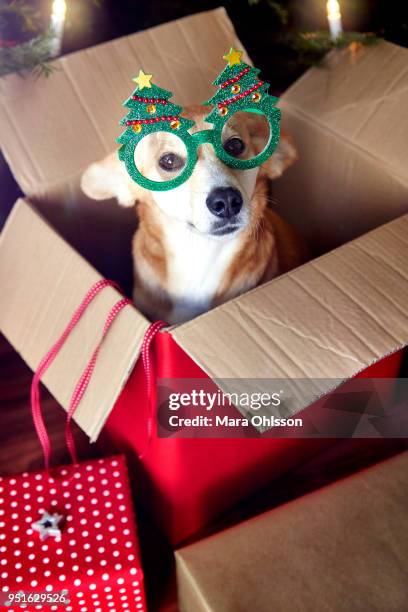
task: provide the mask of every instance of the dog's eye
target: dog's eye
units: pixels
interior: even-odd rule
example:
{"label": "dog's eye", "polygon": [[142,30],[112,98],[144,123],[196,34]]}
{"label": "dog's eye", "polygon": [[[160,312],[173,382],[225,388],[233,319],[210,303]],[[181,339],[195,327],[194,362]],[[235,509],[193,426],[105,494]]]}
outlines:
{"label": "dog's eye", "polygon": [[245,143],[239,138],[234,136],[228,139],[223,145],[226,152],[235,157],[241,155],[245,150]]}
{"label": "dog's eye", "polygon": [[184,166],[184,162],[183,158],[178,155],[174,153],[166,153],[159,158],[158,163],[161,169],[170,172],[175,171],[180,169]]}

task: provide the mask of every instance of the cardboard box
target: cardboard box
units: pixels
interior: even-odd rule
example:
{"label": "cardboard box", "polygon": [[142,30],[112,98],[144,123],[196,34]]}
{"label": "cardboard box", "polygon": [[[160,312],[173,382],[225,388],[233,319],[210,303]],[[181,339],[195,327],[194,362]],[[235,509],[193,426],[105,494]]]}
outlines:
{"label": "cardboard box", "polygon": [[406,519],[408,508],[408,451],[400,455],[207,539],[175,552],[177,567],[180,612],[230,612],[255,610],[259,612],[268,612],[272,610],[302,612],[327,609],[333,612],[345,612],[351,610],[396,611],[405,610],[408,596],[408,584],[406,578],[406,561],[408,550]]}
{"label": "cardboard box", "polygon": [[[395,159],[391,156],[387,164],[376,163],[376,185],[381,185],[373,212],[366,203],[364,214],[350,215],[350,233],[343,233],[345,214],[339,202],[333,209],[331,187],[343,184],[355,167],[360,172],[361,149],[342,138],[336,140],[332,124],[334,99],[340,103],[344,74],[359,84],[363,98],[372,99],[373,79],[366,74],[366,63],[376,72],[375,86],[384,77],[383,101],[371,121],[366,112],[365,134],[373,130],[375,140],[380,122],[387,123],[387,139],[400,147],[408,94],[402,86],[401,63],[407,59],[408,51],[386,43],[364,51],[353,61],[346,50],[333,55],[325,70],[320,95],[324,100],[331,91],[331,111],[321,115],[320,123],[291,111],[301,104],[312,113],[317,101],[310,105],[308,89],[314,94],[317,68],[308,72],[281,100],[286,126],[300,141],[299,169],[276,187],[283,192],[279,210],[289,211],[305,193],[317,191],[316,205],[329,207],[332,217],[339,215],[340,223],[330,222],[330,233],[338,244],[388,220],[395,220],[291,272],[189,322],[163,331],[156,339],[157,375],[166,378],[324,378],[321,393],[330,392],[333,379],[349,379],[407,344],[408,215],[397,218],[408,206],[408,185],[399,180],[399,206],[395,205]],[[131,283],[130,239],[136,224],[133,211],[120,209],[114,202],[90,202],[79,190],[80,175],[90,163],[112,151],[132,75],[143,65],[182,105],[207,99],[211,91],[211,82],[219,70],[222,55],[231,44],[242,48],[223,8],[217,9],[58,59],[57,70],[48,81],[23,80],[12,75],[0,81],[0,144],[16,178],[30,200],[18,201],[3,232],[0,245],[0,329],[33,369],[64,327],[74,309],[101,274],[119,281],[127,289]],[[321,440],[190,440],[154,439],[142,464],[135,462],[136,475],[144,484],[147,499],[173,542],[180,541],[241,498],[328,444]],[[107,338],[85,397],[76,413],[76,420],[93,441],[104,427],[111,443],[135,457],[145,448],[147,403],[144,373],[138,355],[149,322],[135,309],[124,310]],[[114,289],[108,289],[93,303],[45,377],[45,384],[64,407],[99,338],[107,311],[118,297]],[[316,131],[327,140],[327,151],[346,151],[347,163],[336,165],[330,155],[319,155],[319,164],[312,166],[305,143],[316,140]],[[365,187],[371,198],[372,175],[362,173],[355,194],[348,188],[347,209],[360,206]],[[326,214],[319,231],[308,232],[317,252],[325,248]],[[359,108],[347,100],[347,120],[358,122]],[[376,149],[366,137],[367,158],[375,158]],[[399,93],[390,124],[388,106]],[[306,393],[298,412],[312,400]],[[316,211],[313,228],[318,228]]]}

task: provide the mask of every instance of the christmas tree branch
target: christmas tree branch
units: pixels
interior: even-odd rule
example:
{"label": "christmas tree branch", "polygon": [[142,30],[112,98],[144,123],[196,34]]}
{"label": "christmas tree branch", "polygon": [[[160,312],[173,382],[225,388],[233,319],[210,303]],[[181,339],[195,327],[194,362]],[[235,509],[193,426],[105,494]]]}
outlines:
{"label": "christmas tree branch", "polygon": [[[36,76],[49,76],[54,68],[49,64],[52,33],[49,29],[44,34],[39,11],[32,7],[27,0],[0,0],[0,31],[3,35],[9,30],[13,31],[17,21],[17,36],[0,38],[0,77],[15,72],[21,75],[27,72],[31,72]],[[102,0],[88,0],[98,8]],[[27,41],[26,31],[32,37]]]}
{"label": "christmas tree branch", "polygon": [[300,55],[303,62],[313,64],[319,63],[330,49],[350,47],[352,49],[356,49],[360,47],[377,44],[381,39],[372,33],[346,32],[342,33],[337,40],[333,41],[328,31],[316,31],[312,32],[303,32],[288,36],[288,40],[290,40],[290,44]]}
{"label": "christmas tree branch", "polygon": [[27,71],[33,72],[35,76],[49,76],[53,69],[49,61],[51,33],[49,31],[45,34],[32,39],[27,42],[17,45],[0,48],[0,77],[14,72],[21,74]]}

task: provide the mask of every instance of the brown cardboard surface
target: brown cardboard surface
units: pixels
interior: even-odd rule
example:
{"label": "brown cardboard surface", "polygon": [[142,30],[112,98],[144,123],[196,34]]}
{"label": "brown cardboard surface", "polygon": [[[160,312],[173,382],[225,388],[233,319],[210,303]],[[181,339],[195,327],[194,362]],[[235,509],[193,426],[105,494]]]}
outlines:
{"label": "brown cardboard surface", "polygon": [[[327,393],[333,386],[333,379],[347,379],[386,355],[408,344],[408,214],[398,219],[309,263],[191,321],[173,329],[173,337],[199,365],[213,378],[237,379],[266,378],[302,378],[319,379],[320,394]],[[307,406],[314,398],[314,390],[310,386],[298,404],[298,409]]]}
{"label": "brown cardboard surface", "polygon": [[227,47],[234,45],[242,48],[224,8],[178,20],[69,55],[55,61],[55,71],[50,79],[22,78],[15,74],[0,80],[0,145],[17,181],[26,195],[36,198],[57,183],[66,184],[72,178],[80,175],[89,164],[116,149],[115,140],[121,132],[118,123],[125,113],[122,104],[132,90],[132,79],[142,66],[146,72],[153,74],[155,82],[174,93],[174,100],[181,105],[202,102],[214,91],[211,84],[220,69],[220,61]]}
{"label": "brown cardboard surface", "polygon": [[405,158],[408,148],[406,136],[408,129],[408,117],[406,111],[408,96],[407,86],[408,76],[408,49],[383,41],[379,45],[364,48],[355,54],[347,48],[330,54],[322,67],[313,68],[297,81],[284,95],[284,101],[299,114],[309,118],[314,123],[324,127],[330,124],[330,131],[381,163],[382,167],[408,185]]}
{"label": "brown cardboard surface", "polygon": [[[320,252],[336,246],[405,213],[408,206],[408,176],[406,162],[408,154],[408,50],[386,42],[364,49],[353,55],[348,49],[330,53],[323,65],[310,70],[281,97],[282,124],[293,137],[298,147],[300,162],[294,165],[275,185],[274,191],[280,203],[279,211],[301,230]],[[293,185],[302,184],[302,190],[297,194],[293,192]]]}
{"label": "brown cardboard surface", "polygon": [[[48,350],[62,334],[74,311],[90,288],[101,276],[62,239],[53,230],[25,201],[20,200],[15,206],[0,237],[0,285],[1,289],[0,312],[0,329],[33,370]],[[92,439],[96,438],[111,409],[139,354],[141,343],[148,323],[133,307],[128,306],[120,313],[104,343],[88,388],[75,415],[75,419]],[[63,406],[67,407],[72,393],[99,340],[108,311],[121,296],[114,288],[104,288],[91,304],[78,325],[66,342],[59,355],[44,376],[44,382],[54,396]]]}
{"label": "brown cardboard surface", "polygon": [[398,456],[242,524],[176,552],[180,611],[185,612],[287,611],[300,612],[327,610],[334,612],[382,611],[398,612],[405,610],[408,597],[408,584],[406,578],[406,561],[408,553],[408,533],[406,529],[406,518],[408,510],[408,451]]}

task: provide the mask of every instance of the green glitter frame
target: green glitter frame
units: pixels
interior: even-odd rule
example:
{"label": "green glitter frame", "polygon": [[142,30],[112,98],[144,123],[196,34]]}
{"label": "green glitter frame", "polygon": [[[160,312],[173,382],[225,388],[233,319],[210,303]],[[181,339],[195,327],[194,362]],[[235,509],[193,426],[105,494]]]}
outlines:
{"label": "green glitter frame", "polygon": [[[205,121],[213,125],[213,129],[207,129],[191,134],[187,131],[195,125],[194,121],[180,116],[181,108],[170,101],[172,93],[153,84],[148,88],[143,88],[143,95],[137,87],[134,94],[141,95],[142,100],[133,94],[123,105],[131,110],[120,123],[128,128],[116,141],[121,144],[118,154],[120,160],[124,162],[128,173],[133,180],[145,189],[155,191],[164,191],[173,189],[184,183],[191,175],[197,162],[197,148],[204,144],[211,144],[218,158],[228,166],[241,170],[251,169],[264,163],[274,152],[278,144],[280,136],[280,122],[281,112],[276,106],[277,98],[268,93],[269,84],[260,80],[254,84],[253,78],[257,78],[259,70],[241,61],[224,68],[213,83],[220,88],[205,104],[214,106],[211,112],[205,117]],[[156,132],[167,132],[179,137],[185,146],[187,156],[185,166],[180,174],[166,181],[154,181],[142,175],[135,164],[135,153],[137,145],[147,136]],[[269,127],[269,137],[265,148],[252,159],[240,159],[229,154],[224,148],[222,141],[222,134],[225,124],[238,112],[246,112],[255,113],[266,117]],[[164,119],[179,120],[178,128],[171,128],[169,120],[152,120],[144,104],[158,100],[143,99],[144,95],[165,100],[166,109],[168,116]],[[238,79],[247,95],[239,95],[227,100],[228,94],[226,83],[235,83]],[[135,132],[131,126],[139,122],[144,123],[141,132]],[[257,89],[260,95],[257,100],[250,94]],[[225,115],[220,113],[220,106],[228,109]],[[137,101],[142,102],[138,106]]]}
{"label": "green glitter frame", "polygon": [[[280,137],[280,110],[274,107],[265,112],[260,108],[250,108],[247,101],[242,100],[245,104],[239,104],[240,108],[234,108],[234,113],[220,118],[222,121],[217,122],[212,129],[203,130],[192,134],[182,131],[179,135],[175,129],[158,124],[150,127],[149,133],[141,136],[135,133],[135,137],[128,140],[120,154],[120,158],[125,164],[128,173],[133,180],[145,189],[156,191],[163,191],[173,189],[185,182],[191,176],[197,161],[197,151],[199,146],[207,143],[212,145],[218,158],[227,165],[236,169],[244,170],[256,167],[265,162],[272,154],[276,148]],[[134,157],[136,148],[141,140],[154,132],[168,132],[180,138],[186,147],[187,161],[183,170],[178,176],[166,181],[154,181],[142,175],[135,164]],[[269,137],[268,142],[262,152],[250,159],[244,160],[231,156],[225,150],[222,143],[222,132],[225,124],[237,112],[251,112],[263,115],[267,118],[269,126]]]}

